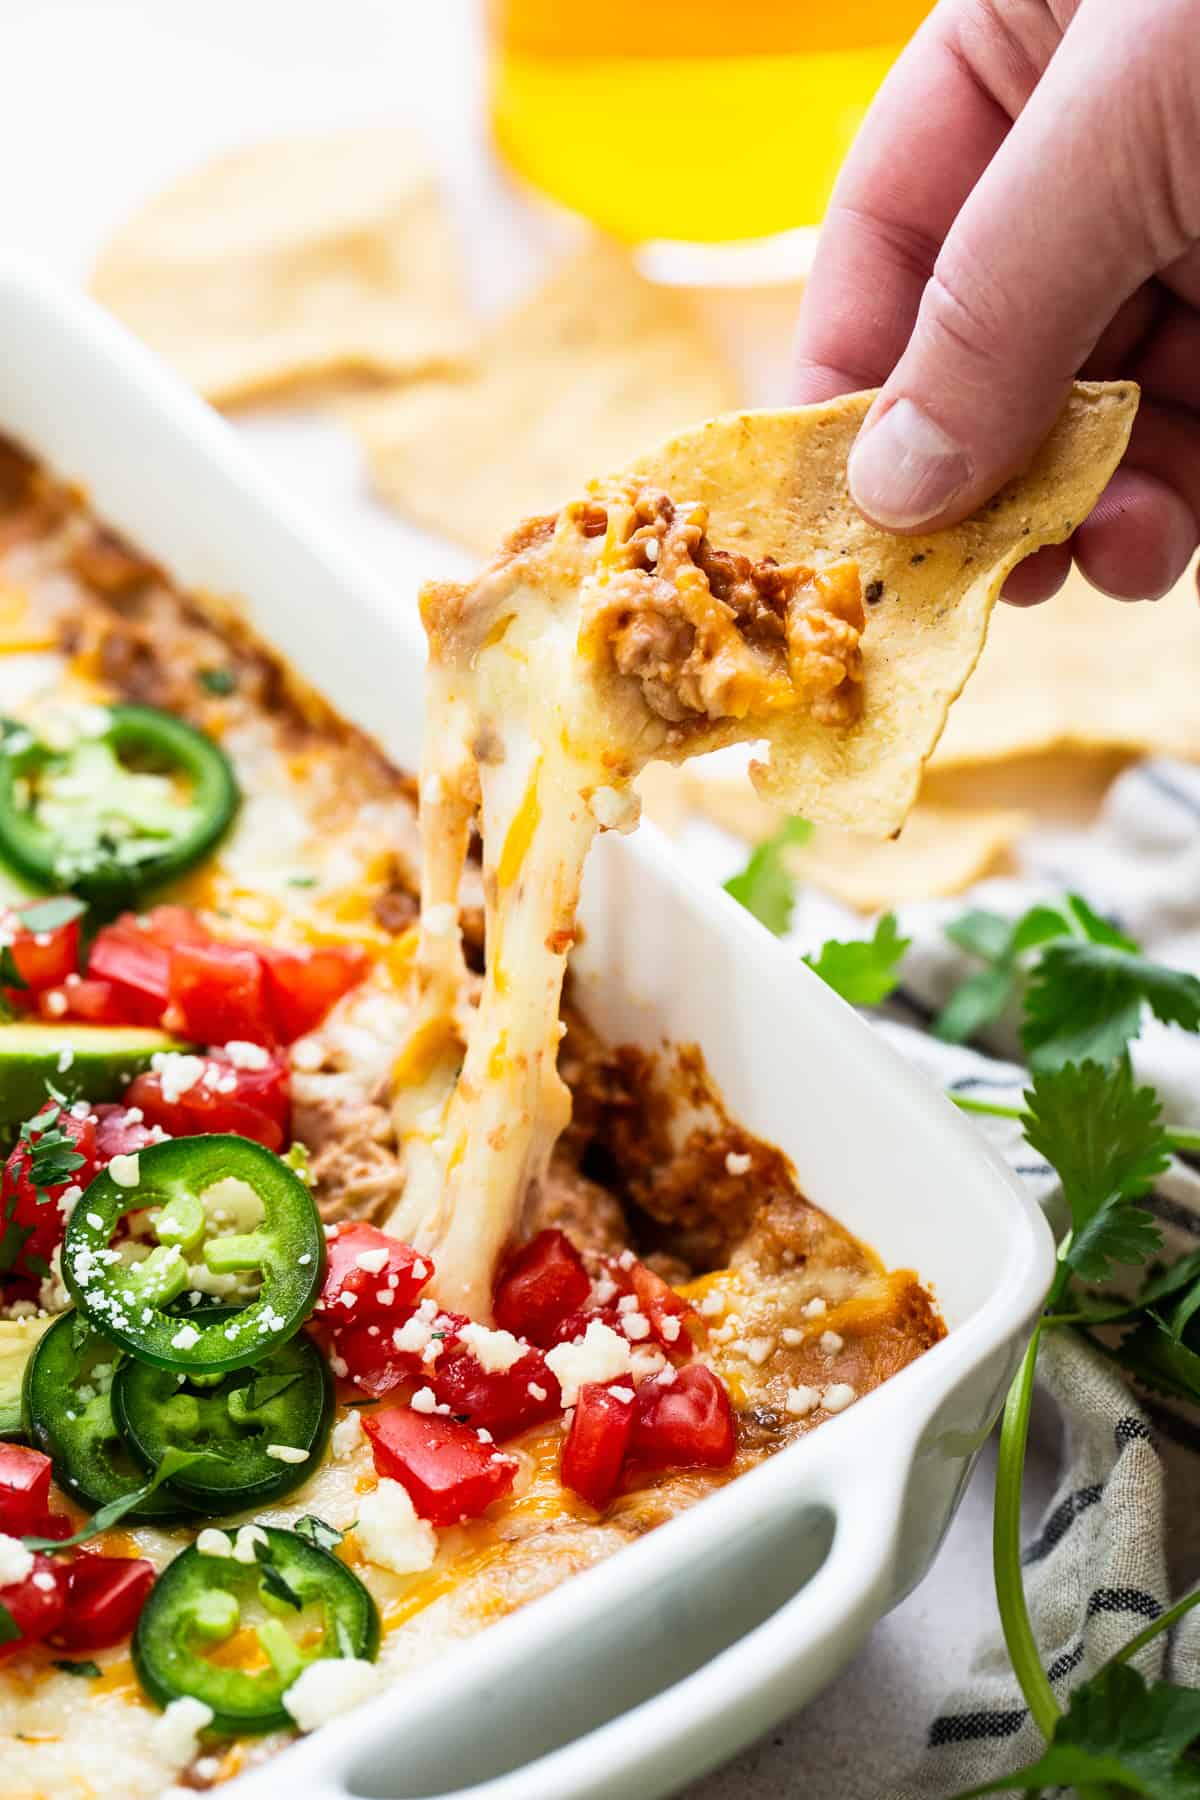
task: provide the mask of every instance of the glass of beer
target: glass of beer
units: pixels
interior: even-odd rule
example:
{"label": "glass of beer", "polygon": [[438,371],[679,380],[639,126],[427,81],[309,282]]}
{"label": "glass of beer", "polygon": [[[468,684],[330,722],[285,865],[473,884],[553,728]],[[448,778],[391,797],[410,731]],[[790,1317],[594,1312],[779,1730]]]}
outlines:
{"label": "glass of beer", "polygon": [[727,244],[817,225],[823,213],[839,166],[880,80],[932,4],[926,0],[657,0],[489,0],[491,120],[500,152],[513,170],[543,192],[630,244],[666,239],[689,244]]}

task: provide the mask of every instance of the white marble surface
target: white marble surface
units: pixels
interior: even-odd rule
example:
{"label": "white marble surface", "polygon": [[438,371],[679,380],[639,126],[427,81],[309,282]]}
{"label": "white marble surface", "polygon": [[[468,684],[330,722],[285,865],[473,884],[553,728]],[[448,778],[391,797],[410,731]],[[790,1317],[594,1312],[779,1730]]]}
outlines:
{"label": "white marble surface", "polygon": [[[480,116],[476,12],[468,0],[0,0],[0,165],[6,170],[2,244],[78,280],[107,229],[141,196],[204,154],[253,136],[401,113],[421,126],[438,158],[450,194],[472,295],[482,314],[501,306],[528,282],[555,231],[503,183],[489,163]],[[994,1611],[990,1581],[990,1467],[984,1462],[932,1576],[872,1636],[856,1662],[824,1696],[756,1747],[690,1790],[691,1800],[778,1800],[805,1792],[831,1800],[875,1800],[898,1792],[944,1685]],[[242,417],[238,427],[274,472],[394,581],[398,605],[409,605],[418,579],[463,568],[460,552],[399,522],[368,498],[356,447],[336,426],[313,415],[262,411]],[[785,396],[790,294],[710,298],[710,315],[757,399]]]}

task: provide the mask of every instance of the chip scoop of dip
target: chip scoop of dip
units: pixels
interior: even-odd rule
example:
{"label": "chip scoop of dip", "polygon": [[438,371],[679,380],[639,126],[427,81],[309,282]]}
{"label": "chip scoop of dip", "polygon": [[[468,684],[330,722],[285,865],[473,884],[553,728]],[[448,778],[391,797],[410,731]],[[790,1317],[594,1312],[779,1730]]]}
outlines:
{"label": "chip scoop of dip", "polygon": [[[770,760],[754,767],[759,790],[804,816],[885,836],[900,828],[947,714],[980,655],[990,611],[1011,568],[1042,544],[1064,540],[1095,503],[1124,451],[1138,398],[1133,384],[1079,384],[1033,463],[971,520],[921,541],[885,534],[858,515],[846,487],[846,457],[873,396],[861,393],[818,407],[724,415],[673,439],[559,511],[521,524],[472,585],[429,584],[421,608],[429,638],[428,717],[421,777],[422,913],[413,1031],[395,1066],[394,1118],[406,1158],[406,1190],[387,1227],[434,1258],[434,1290],[443,1305],[486,1317],[495,1265],[569,1115],[569,1096],[556,1071],[561,988],[585,856],[596,830],[636,823],[635,776],[652,759],[678,762],[724,743],[767,740]],[[487,966],[477,1008],[456,922],[458,887],[474,821],[482,836]]]}

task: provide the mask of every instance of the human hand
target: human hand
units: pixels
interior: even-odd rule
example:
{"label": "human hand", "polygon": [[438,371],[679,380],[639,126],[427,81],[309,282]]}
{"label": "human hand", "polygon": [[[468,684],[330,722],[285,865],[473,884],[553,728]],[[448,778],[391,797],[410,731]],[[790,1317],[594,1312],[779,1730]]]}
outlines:
{"label": "human hand", "polygon": [[1045,599],[1063,584],[1073,557],[1092,584],[1121,599],[1158,598],[1180,578],[1200,537],[1200,0],[941,0],[882,87],[838,180],[801,309],[794,390],[802,403],[883,384],[849,459],[850,491],[863,512],[883,527],[906,532],[957,523],[1022,466],[1057,416],[1073,377],[1132,377],[1143,387],[1129,453],[1098,504],[1068,544],[1039,551],[1010,576],[1004,597],[1022,604]]}

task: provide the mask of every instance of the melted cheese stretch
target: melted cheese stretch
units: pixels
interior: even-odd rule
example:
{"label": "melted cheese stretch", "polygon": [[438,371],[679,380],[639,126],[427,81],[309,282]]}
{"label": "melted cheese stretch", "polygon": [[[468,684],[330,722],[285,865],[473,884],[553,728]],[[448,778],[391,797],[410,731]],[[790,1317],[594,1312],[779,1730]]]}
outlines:
{"label": "melted cheese stretch", "polygon": [[[692,557],[703,536],[704,514],[675,508],[661,498],[622,493],[605,504],[568,507],[552,521],[534,522],[471,588],[430,587],[422,597],[431,650],[421,790],[422,904],[414,1029],[395,1067],[394,1121],[405,1152],[405,1192],[387,1227],[433,1257],[436,1293],[443,1305],[487,1319],[497,1257],[519,1228],[525,1194],[544,1177],[553,1144],[570,1117],[570,1098],[556,1070],[561,992],[585,857],[598,828],[636,823],[632,779],[656,755],[678,760],[721,743],[761,736],[764,714],[815,702],[807,651],[810,611],[806,600],[787,610],[777,649],[751,645]],[[476,1010],[457,920],[457,897],[475,813],[482,837],[487,967]],[[614,634],[633,619],[644,625],[647,670],[621,673],[614,654]],[[810,571],[769,571],[801,584]],[[857,634],[850,626],[848,656],[857,656]]]}

